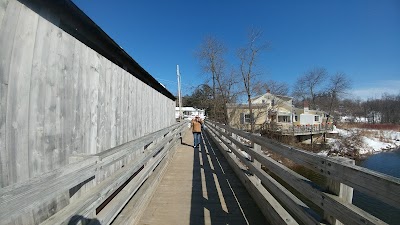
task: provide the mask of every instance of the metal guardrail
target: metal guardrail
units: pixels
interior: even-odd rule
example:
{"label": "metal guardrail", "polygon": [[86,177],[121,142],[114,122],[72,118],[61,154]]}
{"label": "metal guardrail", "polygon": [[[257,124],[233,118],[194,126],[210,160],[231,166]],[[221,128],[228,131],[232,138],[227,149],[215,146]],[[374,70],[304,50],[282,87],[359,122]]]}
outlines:
{"label": "metal guardrail", "polygon": [[[386,224],[384,221],[359,208],[351,203],[353,190],[354,189],[380,200],[385,203],[400,209],[400,179],[357,166],[346,158],[333,158],[317,155],[313,153],[291,147],[272,140],[232,128],[228,126],[214,123],[207,121],[207,131],[218,145],[236,173],[257,203],[264,214],[272,224],[321,224],[325,223],[332,224]],[[282,164],[277,162],[263,153],[261,146],[275,153],[326,177],[326,184],[321,187]],[[321,216],[274,178],[278,177],[323,211]],[[252,143],[252,148],[241,140],[246,140]],[[267,169],[268,174],[262,167]],[[273,173],[273,177],[269,173]]]}

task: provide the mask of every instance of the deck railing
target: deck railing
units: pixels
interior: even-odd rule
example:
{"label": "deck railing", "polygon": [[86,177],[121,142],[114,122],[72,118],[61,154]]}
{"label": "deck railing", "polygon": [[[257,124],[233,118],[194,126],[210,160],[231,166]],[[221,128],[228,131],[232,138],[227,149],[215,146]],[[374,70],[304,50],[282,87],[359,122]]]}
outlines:
{"label": "deck railing", "polygon": [[[23,183],[8,186],[0,190],[0,224],[46,224],[50,225],[61,224],[87,224],[90,219],[83,220],[82,218],[96,218],[98,223],[90,224],[109,224],[116,216],[130,199],[139,202],[148,197],[148,193],[135,194],[147,179],[152,181],[145,184],[148,191],[156,187],[155,183],[169,161],[164,158],[170,158],[175,145],[187,123],[182,122],[97,154],[81,156],[75,156],[70,159],[71,163],[64,167]],[[135,215],[141,210],[142,205],[138,204],[136,210],[132,210],[130,217],[126,218],[130,223],[135,219]]]}
{"label": "deck railing", "polygon": [[[228,126],[214,123],[207,121],[207,131],[214,140],[236,173],[257,203],[266,217],[273,224],[364,224],[386,224],[385,222],[352,204],[353,188],[372,197],[400,209],[400,179],[354,165],[354,161],[343,158],[337,158],[327,157],[287,146],[270,139],[234,129]],[[260,148],[265,148],[300,165],[312,170],[326,178],[326,184],[318,185],[268,156],[262,152]],[[299,198],[306,199],[324,212],[318,212]],[[302,196],[292,193],[289,189],[294,189]]]}
{"label": "deck railing", "polygon": [[278,124],[272,125],[267,125],[262,127],[261,129],[266,131],[270,131],[279,133],[283,135],[293,135],[295,136],[300,135],[304,135],[317,134],[329,132],[333,130],[333,124],[331,123],[328,123],[324,124],[304,125],[291,125],[293,124],[287,125],[276,125]]}

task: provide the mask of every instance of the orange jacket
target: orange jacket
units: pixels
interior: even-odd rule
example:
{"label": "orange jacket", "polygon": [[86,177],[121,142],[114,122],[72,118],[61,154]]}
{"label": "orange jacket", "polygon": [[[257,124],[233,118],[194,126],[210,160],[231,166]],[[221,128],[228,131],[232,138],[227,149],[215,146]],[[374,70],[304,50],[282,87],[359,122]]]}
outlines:
{"label": "orange jacket", "polygon": [[192,132],[201,132],[201,126],[203,123],[204,122],[200,119],[195,119],[197,118],[193,119],[192,120],[191,122]]}

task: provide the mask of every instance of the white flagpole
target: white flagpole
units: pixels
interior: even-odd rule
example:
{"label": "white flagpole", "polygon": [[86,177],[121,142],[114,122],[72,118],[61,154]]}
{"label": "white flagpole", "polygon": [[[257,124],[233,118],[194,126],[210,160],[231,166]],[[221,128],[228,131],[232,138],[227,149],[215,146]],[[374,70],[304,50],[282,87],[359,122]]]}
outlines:
{"label": "white flagpole", "polygon": [[178,88],[178,97],[179,113],[179,121],[181,121],[183,116],[182,115],[182,108],[181,91],[181,80],[179,70],[179,65],[177,65],[177,72]]}

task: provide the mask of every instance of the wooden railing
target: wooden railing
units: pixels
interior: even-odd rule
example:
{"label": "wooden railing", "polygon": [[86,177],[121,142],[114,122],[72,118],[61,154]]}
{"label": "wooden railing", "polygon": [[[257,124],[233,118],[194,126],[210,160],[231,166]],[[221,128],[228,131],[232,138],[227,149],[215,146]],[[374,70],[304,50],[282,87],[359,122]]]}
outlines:
{"label": "wooden railing", "polygon": [[[343,158],[336,158],[326,157],[278,143],[276,141],[231,128],[229,126],[213,123],[208,121],[206,130],[218,146],[236,173],[257,203],[266,217],[273,224],[355,224],[386,224],[384,221],[357,207],[351,203],[353,190],[354,189],[378,199],[383,202],[400,209],[400,179],[357,166],[350,160]],[[291,169],[269,157],[261,151],[261,147],[280,155],[325,177],[327,181],[325,185],[318,185],[310,180],[295,172]],[[321,209],[323,213],[318,213],[300,199],[305,198]],[[287,189],[295,189],[301,196],[293,194]]]}
{"label": "wooden railing", "polygon": [[[46,224],[50,225],[61,224],[76,224],[84,218],[96,218],[97,224],[110,224],[132,196],[139,202],[149,194],[142,193],[138,196],[134,196],[140,187],[151,180],[152,184],[146,184],[146,191],[151,191],[157,179],[148,177],[160,176],[171,155],[170,153],[187,124],[183,122],[161,130],[100,153],[94,155],[76,156],[70,159],[71,163],[64,167],[28,181],[0,189],[0,224]],[[135,218],[135,212],[139,212],[142,206],[138,203],[137,210],[133,210],[129,219],[131,223]],[[86,219],[85,225],[91,219]]]}
{"label": "wooden railing", "polygon": [[282,125],[276,124],[272,125],[268,125],[268,124],[262,127],[261,130],[268,131],[277,132],[283,135],[294,135],[294,136],[298,135],[302,135],[319,134],[329,132],[333,130],[333,125],[334,124],[330,123],[329,124],[325,124],[305,125],[291,125],[293,124],[287,125],[289,124]]}

